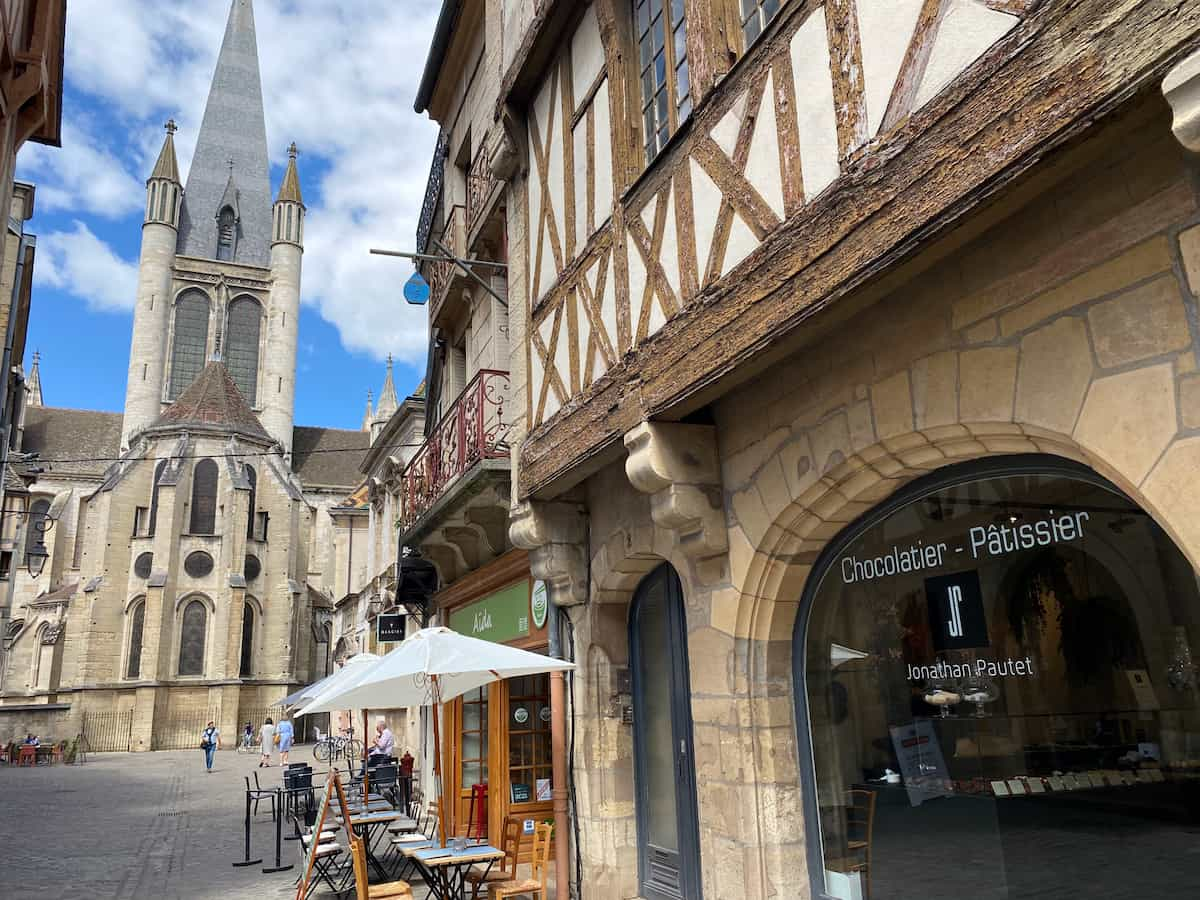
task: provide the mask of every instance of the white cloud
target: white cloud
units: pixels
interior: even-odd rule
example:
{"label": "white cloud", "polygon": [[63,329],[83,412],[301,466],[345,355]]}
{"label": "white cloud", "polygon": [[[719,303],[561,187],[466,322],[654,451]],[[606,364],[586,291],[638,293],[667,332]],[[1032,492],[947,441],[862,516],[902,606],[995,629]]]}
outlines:
{"label": "white cloud", "polygon": [[85,212],[108,218],[119,218],[142,209],[144,204],[144,184],[126,170],[126,164],[101,144],[97,138],[70,121],[64,121],[62,148],[53,148],[30,144],[21,154],[22,176],[37,182],[36,204],[39,210],[50,211],[64,210],[77,214]]}
{"label": "white cloud", "polygon": [[[290,140],[301,145],[300,173],[308,207],[302,298],[337,328],[346,347],[421,365],[427,346],[425,309],[404,304],[400,290],[412,268],[400,260],[367,256],[369,246],[412,247],[437,127],[411,110],[440,4],[417,0],[381,3],[376,0],[257,0],[255,12],[271,160],[278,165]],[[229,7],[229,0],[72,0],[67,37],[68,124],[85,105],[92,116],[87,129],[68,129],[63,149],[22,153],[22,167],[39,181],[38,208],[104,216],[119,205],[123,215],[142,207],[145,178],[162,143],[161,122],[172,115],[181,126],[176,141],[182,171],[189,165]],[[134,299],[131,281],[128,296],[118,303],[98,302],[91,285],[79,282],[82,297],[98,308],[128,308]],[[54,274],[70,289],[64,260]],[[92,231],[79,225],[69,236],[81,242],[80,227],[99,245]]]}
{"label": "white cloud", "polygon": [[123,260],[82,222],[76,220],[73,231],[48,233],[38,236],[37,259],[34,268],[34,283],[66,291],[85,300],[90,309],[103,311],[127,311],[133,308],[136,294],[137,276],[136,264]]}

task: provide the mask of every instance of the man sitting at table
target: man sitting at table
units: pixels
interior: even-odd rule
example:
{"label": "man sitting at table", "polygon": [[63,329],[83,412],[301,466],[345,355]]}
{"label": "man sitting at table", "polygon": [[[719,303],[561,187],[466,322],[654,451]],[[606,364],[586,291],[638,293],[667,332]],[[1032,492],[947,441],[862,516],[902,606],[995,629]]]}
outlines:
{"label": "man sitting at table", "polygon": [[379,717],[376,726],[376,739],[369,749],[367,767],[372,767],[384,762],[392,755],[394,748],[394,738],[383,717]]}
{"label": "man sitting at table", "polygon": [[40,746],[40,741],[38,737],[32,733],[28,733],[24,743],[26,745],[37,747]]}

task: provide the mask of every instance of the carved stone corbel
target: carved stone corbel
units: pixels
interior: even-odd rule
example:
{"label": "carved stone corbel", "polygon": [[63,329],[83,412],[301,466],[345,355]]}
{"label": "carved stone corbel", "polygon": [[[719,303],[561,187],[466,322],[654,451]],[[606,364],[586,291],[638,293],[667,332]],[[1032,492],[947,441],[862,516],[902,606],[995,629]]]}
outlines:
{"label": "carved stone corbel", "polygon": [[1173,112],[1172,130],[1176,138],[1185,148],[1194,153],[1200,153],[1200,50],[1185,59],[1169,71],[1162,83],[1162,91]]}
{"label": "carved stone corbel", "polygon": [[642,422],[625,434],[624,443],[629,453],[626,463],[626,473],[634,487],[651,496],[651,517],[657,525],[675,534],[681,551],[691,558],[698,560],[722,555],[728,551],[728,540],[721,496],[721,482],[714,426],[673,423]]}
{"label": "carved stone corbel", "polygon": [[529,552],[531,573],[534,578],[545,582],[551,602],[563,607],[584,604],[588,598],[587,523],[586,510],[581,504],[567,501],[528,501],[519,503],[510,510],[509,537],[513,545]]}
{"label": "carved stone corbel", "polygon": [[488,167],[493,177],[502,182],[510,181],[522,168],[520,116],[509,107],[505,107],[499,116],[499,126],[489,152]]}

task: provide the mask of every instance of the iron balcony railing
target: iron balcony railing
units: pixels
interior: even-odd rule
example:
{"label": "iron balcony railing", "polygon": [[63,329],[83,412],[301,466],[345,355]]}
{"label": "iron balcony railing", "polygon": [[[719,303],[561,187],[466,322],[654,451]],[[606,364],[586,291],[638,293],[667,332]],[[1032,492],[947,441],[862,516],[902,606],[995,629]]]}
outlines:
{"label": "iron balcony railing", "polygon": [[510,423],[505,417],[509,396],[510,382],[508,371],[480,370],[440,420],[428,438],[409,462],[403,473],[401,528],[406,531],[415,525],[461,476],[482,460],[505,458],[508,453],[506,442]]}
{"label": "iron balcony railing", "polygon": [[448,148],[448,135],[443,131],[439,135],[432,160],[416,236],[416,248],[418,253],[426,253],[434,218],[442,193],[444,178],[444,166]]}

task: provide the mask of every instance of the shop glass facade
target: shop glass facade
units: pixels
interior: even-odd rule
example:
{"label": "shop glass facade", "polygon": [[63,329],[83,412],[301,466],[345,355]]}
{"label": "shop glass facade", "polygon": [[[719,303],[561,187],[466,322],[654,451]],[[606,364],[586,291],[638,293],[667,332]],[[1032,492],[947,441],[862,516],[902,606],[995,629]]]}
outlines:
{"label": "shop glass facade", "polygon": [[796,655],[802,745],[807,744],[816,791],[809,810],[820,821],[812,852],[815,886],[834,898],[1010,899],[1035,897],[1188,898],[1200,896],[1200,697],[1192,651],[1200,639],[1200,601],[1195,570],[1149,515],[1112,486],[1082,468],[1031,459],[948,471],[856,525],[821,558],[797,630]]}

